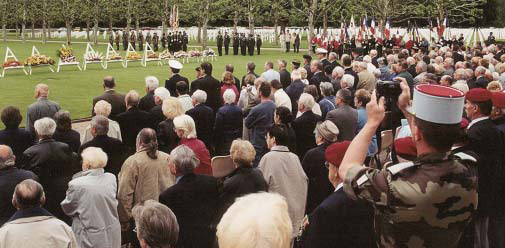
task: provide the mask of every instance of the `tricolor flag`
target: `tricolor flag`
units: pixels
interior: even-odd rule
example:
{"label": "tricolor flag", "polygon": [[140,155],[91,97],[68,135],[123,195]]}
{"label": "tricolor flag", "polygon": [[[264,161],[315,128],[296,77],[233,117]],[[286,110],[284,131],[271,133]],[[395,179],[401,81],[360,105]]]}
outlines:
{"label": "tricolor flag", "polygon": [[350,27],[352,35],[355,35],[355,28],[356,28],[353,15],[352,15],[350,23]]}
{"label": "tricolor flag", "polygon": [[372,19],[370,27],[370,32],[373,34],[371,35],[375,35],[375,19]]}
{"label": "tricolor flag", "polygon": [[365,16],[362,23],[361,28],[362,31],[365,32],[366,32],[367,28],[367,17]]}
{"label": "tricolor flag", "polygon": [[441,33],[443,36],[443,32],[444,34],[446,28],[447,28],[448,21],[447,16],[446,16],[443,23],[442,22],[441,29]]}
{"label": "tricolor flag", "polygon": [[389,18],[386,22],[385,28],[384,30],[384,34],[386,39],[389,39],[390,35],[390,25]]}
{"label": "tricolor flag", "polygon": [[343,43],[345,39],[345,22],[342,18],[341,23],[340,35],[340,39]]}

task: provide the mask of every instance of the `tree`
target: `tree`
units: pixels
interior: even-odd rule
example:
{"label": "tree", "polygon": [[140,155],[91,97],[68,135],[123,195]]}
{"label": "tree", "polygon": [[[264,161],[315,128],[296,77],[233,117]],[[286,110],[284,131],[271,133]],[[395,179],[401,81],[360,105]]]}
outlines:
{"label": "tree", "polygon": [[434,0],[428,2],[431,2],[431,13],[434,13],[435,17],[442,21],[443,21],[446,15],[450,18],[451,23],[459,24],[464,23],[471,24],[469,25],[475,24],[477,20],[482,18],[483,9],[481,8],[486,4],[487,0]]}
{"label": "tree", "polygon": [[65,23],[66,31],[66,41],[69,46],[71,42],[71,35],[73,23],[75,19],[78,15],[79,5],[79,0],[60,0],[59,2],[60,6],[56,6],[59,8],[59,13],[62,17]]}

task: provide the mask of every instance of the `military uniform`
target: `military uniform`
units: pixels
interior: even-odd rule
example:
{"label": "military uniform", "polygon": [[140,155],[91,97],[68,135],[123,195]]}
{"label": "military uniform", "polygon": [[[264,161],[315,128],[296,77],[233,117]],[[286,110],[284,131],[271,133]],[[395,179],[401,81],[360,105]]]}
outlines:
{"label": "military uniform", "polygon": [[225,32],[224,41],[225,56],[226,54],[227,56],[229,51],[230,39],[231,41],[230,37],[227,32]]}
{"label": "military uniform", "polygon": [[159,37],[156,32],[155,34],[154,32],[153,39],[154,51],[158,51],[159,47]]}
{"label": "military uniform", "polygon": [[127,50],[128,44],[128,35],[126,31],[123,31],[123,46],[124,50]]}
{"label": "military uniform", "polygon": [[167,42],[167,47],[170,53],[173,53],[172,40],[172,35],[173,34],[169,33],[166,40]]}
{"label": "military uniform", "polygon": [[140,31],[138,35],[139,49],[139,51],[143,51],[144,39],[142,31]]}
{"label": "military uniform", "polygon": [[294,41],[294,51],[295,53],[299,53],[300,41],[300,35],[298,34],[297,33]]}
{"label": "military uniform", "polygon": [[255,55],[254,54],[255,43],[255,39],[253,35],[251,34],[250,34],[247,41],[248,49],[248,54],[251,56]]}
{"label": "military uniform", "polygon": [[136,37],[134,32],[132,31],[130,38],[130,42],[134,50],[135,49],[136,51]]}
{"label": "military uniform", "polygon": [[119,31],[116,31],[115,36],[115,41],[117,49],[118,51],[120,48],[120,36]]}
{"label": "military uniform", "polygon": [[239,39],[238,34],[236,33],[234,33],[233,40],[233,55],[238,55]]}
{"label": "military uniform", "polygon": [[260,36],[261,35],[257,35],[256,41],[257,55],[260,55],[260,52],[262,44],[262,40]]}
{"label": "military uniform", "polygon": [[223,41],[223,37],[220,32],[219,32],[217,36],[217,41],[218,55],[221,56],[222,56]]}
{"label": "military uniform", "polygon": [[165,50],[167,46],[166,47],[167,43],[166,45],[167,41],[167,37],[165,33],[163,33],[161,39],[162,50],[164,51]]}
{"label": "military uniform", "polygon": [[187,52],[187,46],[189,42],[189,39],[187,34],[184,30],[182,37],[183,42],[182,47],[183,51]]}
{"label": "military uniform", "polygon": [[246,39],[245,34],[242,34],[240,40],[240,45],[241,55],[244,56],[246,55],[247,51],[247,37]]}
{"label": "military uniform", "polygon": [[114,34],[111,32],[109,36],[109,43],[112,47],[114,44],[114,36],[113,38]]}
{"label": "military uniform", "polygon": [[152,38],[150,33],[149,32],[146,36],[145,42],[147,43],[145,44],[153,45],[152,42]]}

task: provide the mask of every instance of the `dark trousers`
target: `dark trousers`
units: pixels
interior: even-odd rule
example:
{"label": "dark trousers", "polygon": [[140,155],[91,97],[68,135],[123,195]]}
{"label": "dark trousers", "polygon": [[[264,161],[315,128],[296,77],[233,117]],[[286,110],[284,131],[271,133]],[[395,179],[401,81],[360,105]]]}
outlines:
{"label": "dark trousers", "polygon": [[143,43],[139,43],[139,51],[143,51]]}
{"label": "dark trousers", "polygon": [[254,54],[254,47],[249,47],[248,52],[250,56],[253,56]]}
{"label": "dark trousers", "polygon": [[295,42],[294,47],[294,51],[295,53],[299,53],[299,44],[296,44]]}
{"label": "dark trousers", "polygon": [[238,50],[239,52],[238,46],[233,46],[233,55],[238,55]]}
{"label": "dark trousers", "polygon": [[286,52],[290,52],[290,42],[286,42]]}
{"label": "dark trousers", "polygon": [[223,47],[218,45],[218,52],[219,56],[222,56],[222,49]]}
{"label": "dark trousers", "polygon": [[312,52],[315,53],[316,47],[316,45],[312,45]]}
{"label": "dark trousers", "polygon": [[260,46],[257,46],[257,55],[260,55]]}
{"label": "dark trousers", "polygon": [[228,55],[229,49],[229,45],[225,45],[224,48],[225,48],[224,52],[225,50],[225,55]]}

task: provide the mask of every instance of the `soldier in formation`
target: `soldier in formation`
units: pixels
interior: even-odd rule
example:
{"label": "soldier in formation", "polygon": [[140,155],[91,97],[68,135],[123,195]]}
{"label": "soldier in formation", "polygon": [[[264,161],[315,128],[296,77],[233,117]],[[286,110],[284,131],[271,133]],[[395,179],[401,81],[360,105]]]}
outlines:
{"label": "soldier in formation", "polygon": [[149,31],[146,36],[146,39],[145,40],[146,44],[152,45],[152,37]]}
{"label": "soldier in formation", "polygon": [[246,38],[245,34],[241,34],[240,41],[240,46],[241,54],[242,56],[246,56],[247,52],[247,36]]}
{"label": "soldier in formation", "polygon": [[109,39],[109,43],[112,47],[114,44],[114,33],[112,32],[110,32]]}
{"label": "soldier in formation", "polygon": [[234,32],[233,37],[233,55],[238,55],[239,45],[240,39],[238,35],[238,33]]}
{"label": "soldier in formation", "polygon": [[123,32],[123,47],[125,51],[127,50],[128,46],[128,39],[129,41],[128,33],[125,29]]}
{"label": "soldier in formation", "polygon": [[225,55],[228,55],[229,49],[229,47],[231,39],[228,33],[229,32],[225,32],[224,39],[224,47]]}
{"label": "soldier in formation", "polygon": [[154,51],[158,51],[159,47],[159,35],[158,37],[157,32],[155,32],[153,36],[153,39]]}
{"label": "soldier in formation", "polygon": [[258,34],[256,38],[256,45],[257,51],[257,55],[260,55],[260,52],[262,44],[262,40],[259,34]]}
{"label": "soldier in formation", "polygon": [[165,33],[163,33],[161,38],[162,50],[164,51],[166,49],[167,37]]}
{"label": "soldier in formation", "polygon": [[187,31],[183,31],[182,40],[182,47],[183,51],[187,52],[187,46],[189,42],[189,38],[186,32]]}
{"label": "soldier in formation", "polygon": [[119,31],[116,31],[115,34],[115,41],[117,49],[118,51],[120,48],[120,36]]}
{"label": "soldier in formation", "polygon": [[136,36],[134,31],[132,31],[130,37],[130,42],[134,50],[136,50]]}
{"label": "soldier in formation", "polygon": [[144,40],[143,33],[141,30],[138,35],[139,49],[139,51],[143,51],[143,46]]}
{"label": "soldier in formation", "polygon": [[217,40],[218,55],[221,56],[222,56],[223,41],[223,37],[220,31],[218,31]]}
{"label": "soldier in formation", "polygon": [[249,34],[249,36],[247,40],[248,54],[251,56],[255,55],[254,54],[255,43],[255,39],[253,34]]}

